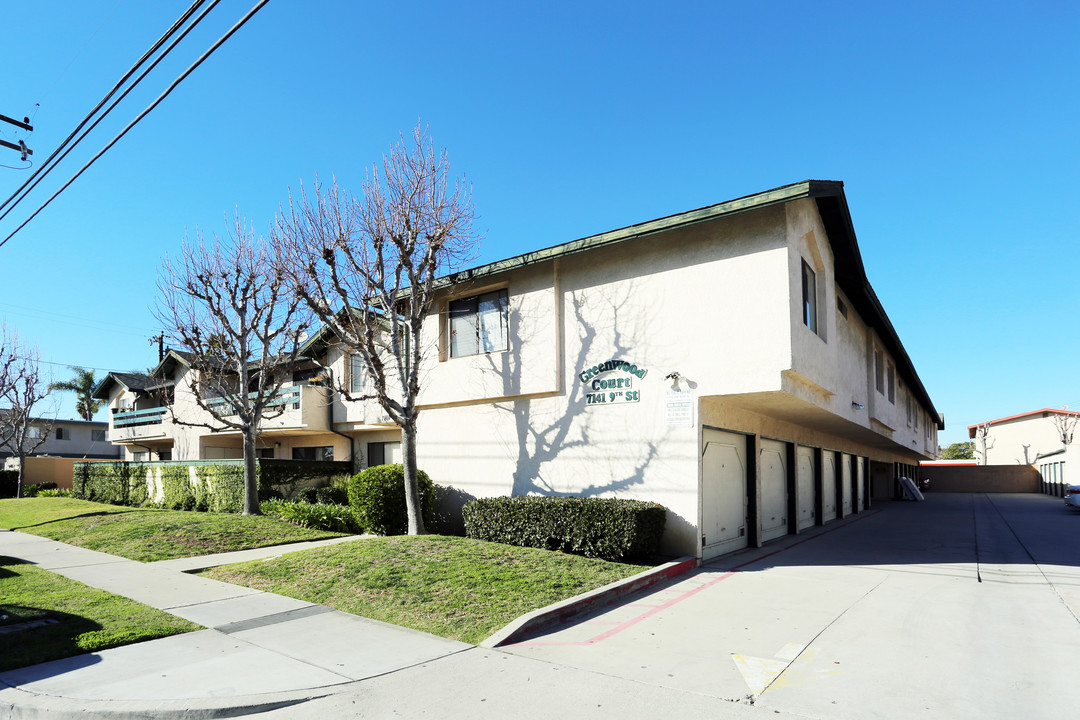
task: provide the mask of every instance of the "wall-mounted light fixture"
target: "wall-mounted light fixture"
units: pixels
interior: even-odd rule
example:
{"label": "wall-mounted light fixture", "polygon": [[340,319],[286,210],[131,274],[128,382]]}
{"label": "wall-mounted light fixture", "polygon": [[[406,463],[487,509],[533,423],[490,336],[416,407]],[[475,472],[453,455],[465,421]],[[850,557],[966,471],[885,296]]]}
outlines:
{"label": "wall-mounted light fixture", "polygon": [[852,408],[859,410],[863,409],[864,405],[853,400],[851,404]]}
{"label": "wall-mounted light fixture", "polygon": [[679,382],[680,376],[680,372],[674,371],[665,376],[665,380],[672,380],[672,389],[678,389]]}

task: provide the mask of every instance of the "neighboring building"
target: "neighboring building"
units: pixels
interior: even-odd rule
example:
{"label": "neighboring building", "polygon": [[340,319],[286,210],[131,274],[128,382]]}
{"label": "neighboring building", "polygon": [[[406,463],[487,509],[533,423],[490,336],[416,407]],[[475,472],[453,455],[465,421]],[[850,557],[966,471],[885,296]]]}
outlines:
{"label": "neighboring building", "polygon": [[1042,409],[989,421],[989,429],[986,442],[985,457],[983,444],[978,435],[978,429],[988,423],[978,423],[968,427],[969,438],[975,441],[975,458],[981,464],[995,465],[1010,464],[1035,464],[1039,457],[1064,449],[1058,425],[1063,422],[1075,425],[1080,418],[1080,412],[1058,409]]}
{"label": "neighboring building", "polygon": [[[110,443],[107,436],[109,422],[74,420],[51,420],[41,419],[32,421],[29,433],[34,440],[46,435],[46,441],[26,458],[26,466],[24,470],[24,482],[28,485],[54,481],[60,488],[71,488],[75,460],[119,460],[122,456],[121,448]],[[0,467],[7,469],[18,469],[18,460],[8,448],[0,447]]]}
{"label": "neighboring building", "polygon": [[[31,423],[28,435],[35,441],[45,435],[47,440],[28,457],[41,456],[84,459],[108,459],[115,460],[121,457],[121,448],[111,444],[108,439],[109,423],[101,421],[34,419]],[[12,457],[13,453],[6,447],[0,447],[0,458]]]}
{"label": "neighboring building", "polygon": [[[840,182],[808,181],[582,239],[454,274],[440,284],[441,299],[425,328],[429,345],[421,402],[418,462],[434,481],[476,496],[543,494],[613,496],[657,501],[669,508],[664,550],[710,558],[858,512],[874,497],[891,497],[899,474],[915,475],[917,462],[933,457],[943,423],[866,277]],[[327,332],[319,332],[304,347],[313,363],[296,371],[283,397],[288,410],[263,428],[260,452],[277,458],[353,460],[358,466],[396,461],[400,434],[375,403],[345,402],[327,386],[337,377],[359,392],[366,381],[359,365]],[[240,435],[178,425],[169,410],[190,422],[204,415],[191,401],[190,384],[196,375],[185,355],[171,350],[149,376],[111,373],[94,392],[110,404],[110,440],[123,446],[126,459],[240,458]]]}

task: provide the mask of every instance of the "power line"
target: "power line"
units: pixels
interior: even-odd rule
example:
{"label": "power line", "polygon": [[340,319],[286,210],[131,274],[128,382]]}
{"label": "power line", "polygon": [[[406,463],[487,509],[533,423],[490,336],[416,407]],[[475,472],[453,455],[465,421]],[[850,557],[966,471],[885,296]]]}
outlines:
{"label": "power line", "polygon": [[70,179],[0,243],[0,247],[7,243],[15,234],[24,227],[79,177],[86,170],[112,147],[129,131],[164,100],[175,88],[257,13],[270,0],[260,0],[247,14],[231,28],[176,79],[162,94],[131,122],[101,150],[92,158]]}
{"label": "power line", "polygon": [[47,166],[51,171],[51,163],[58,153],[65,148],[72,139],[126,82],[147,59],[160,48],[193,13],[203,4],[206,0],[196,0],[188,9],[139,59],[83,119],[68,136],[7,200],[0,204],[1,210],[15,199],[39,173],[46,171]]}
{"label": "power line", "polygon": [[64,151],[52,166],[43,172],[17,200],[0,215],[0,221],[11,213],[15,208],[56,166],[60,162],[114,109],[146,77],[216,6],[221,0],[214,1],[188,25],[179,36],[174,39],[134,81],[130,84],[118,98],[95,119],[93,123],[68,147]]}

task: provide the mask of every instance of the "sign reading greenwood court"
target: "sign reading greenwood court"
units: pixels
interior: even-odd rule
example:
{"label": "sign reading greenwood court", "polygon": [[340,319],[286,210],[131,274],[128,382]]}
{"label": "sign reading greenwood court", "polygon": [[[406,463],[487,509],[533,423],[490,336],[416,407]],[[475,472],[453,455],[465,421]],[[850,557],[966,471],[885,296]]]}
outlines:
{"label": "sign reading greenwood court", "polygon": [[588,368],[579,373],[578,378],[587,387],[586,398],[586,406],[635,403],[640,401],[639,381],[647,375],[647,369],[625,360],[613,359]]}

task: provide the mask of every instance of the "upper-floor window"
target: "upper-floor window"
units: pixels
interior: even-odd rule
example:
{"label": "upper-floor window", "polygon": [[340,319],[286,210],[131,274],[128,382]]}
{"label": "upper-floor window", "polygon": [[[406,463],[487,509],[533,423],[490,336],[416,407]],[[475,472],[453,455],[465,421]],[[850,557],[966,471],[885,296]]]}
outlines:
{"label": "upper-floor window", "polygon": [[503,289],[464,299],[454,300],[449,303],[449,315],[450,357],[457,357],[508,350],[508,292]]}
{"label": "upper-floor window", "polygon": [[27,428],[26,435],[27,439],[40,439],[43,435],[41,427],[37,426],[31,426]]}
{"label": "upper-floor window", "polygon": [[888,398],[890,402],[895,404],[895,367],[891,361],[887,365],[887,380]]}
{"label": "upper-floor window", "polygon": [[882,351],[876,349],[874,353],[875,373],[875,385],[878,393],[884,394],[885,390],[884,365],[884,357]]}
{"label": "upper-floor window", "polygon": [[97,442],[103,442],[107,439],[105,430],[92,430],[92,441]]}
{"label": "upper-floor window", "polygon": [[364,384],[364,364],[362,356],[357,353],[351,353],[347,355],[347,383],[350,394],[355,393],[362,393]]}
{"label": "upper-floor window", "polygon": [[66,428],[60,427],[55,428],[55,438],[58,440],[70,440],[71,438],[70,430]]}
{"label": "upper-floor window", "polygon": [[802,264],[802,288],[803,322],[810,330],[816,333],[818,332],[816,275],[807,262],[803,259]]}

